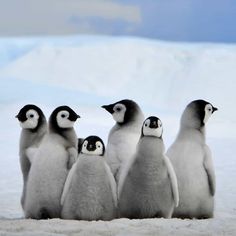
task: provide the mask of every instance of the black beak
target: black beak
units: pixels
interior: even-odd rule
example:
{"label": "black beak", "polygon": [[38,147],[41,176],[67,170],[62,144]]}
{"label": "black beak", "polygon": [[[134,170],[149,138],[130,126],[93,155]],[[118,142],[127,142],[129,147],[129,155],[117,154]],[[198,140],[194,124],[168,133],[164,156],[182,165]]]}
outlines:
{"label": "black beak", "polygon": [[27,118],[24,114],[20,113],[16,115],[15,118],[16,118],[21,122],[23,122],[27,120]]}
{"label": "black beak", "polygon": [[158,128],[158,122],[156,121],[152,121],[149,127],[152,128]]}
{"label": "black beak", "polygon": [[87,149],[89,151],[94,151],[96,148],[96,146],[92,144],[88,144]]}
{"label": "black beak", "polygon": [[79,118],[81,117],[75,113],[71,113],[69,117],[69,120],[74,122]]}
{"label": "black beak", "polygon": [[215,107],[213,107],[213,112],[211,113],[213,113],[219,109]]}
{"label": "black beak", "polygon": [[106,105],[100,106],[105,109],[110,113],[113,114],[114,113],[113,106],[115,105],[112,104],[110,105]]}

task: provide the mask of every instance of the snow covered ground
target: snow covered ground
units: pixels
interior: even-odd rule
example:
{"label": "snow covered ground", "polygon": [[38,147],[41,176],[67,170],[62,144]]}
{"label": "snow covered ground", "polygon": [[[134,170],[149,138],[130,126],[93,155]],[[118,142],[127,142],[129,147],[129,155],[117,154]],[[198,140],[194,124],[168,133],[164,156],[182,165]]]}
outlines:
{"label": "snow covered ground", "polygon": [[[235,109],[236,95],[236,45],[171,43],[134,38],[116,37],[97,37],[82,36],[78,37],[34,38],[0,38],[0,156],[1,160],[0,171],[0,235],[171,235],[236,235],[236,159],[234,153],[236,145],[236,113]],[[18,147],[20,128],[15,116],[21,107],[28,103],[34,103],[42,108],[47,117],[56,106],[65,104],[70,106],[82,116],[76,125],[78,136],[83,137],[93,134],[101,136],[106,142],[108,132],[113,123],[112,117],[99,106],[111,103],[124,98],[133,99],[139,103],[146,116],[155,115],[160,117],[164,125],[164,139],[167,148],[172,143],[179,128],[179,118],[184,108],[191,100],[201,98],[207,100],[220,109],[209,120],[207,128],[207,141],[212,150],[216,172],[217,182],[215,219],[203,220],[156,219],[138,220],[119,219],[108,222],[65,221],[57,219],[44,221],[24,220],[20,204],[22,182],[18,156]]]}

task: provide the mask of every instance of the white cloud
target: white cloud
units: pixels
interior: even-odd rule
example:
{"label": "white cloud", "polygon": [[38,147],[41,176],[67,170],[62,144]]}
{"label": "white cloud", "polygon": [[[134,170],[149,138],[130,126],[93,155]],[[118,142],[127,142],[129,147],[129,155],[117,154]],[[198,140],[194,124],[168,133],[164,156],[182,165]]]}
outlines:
{"label": "white cloud", "polygon": [[0,0],[0,35],[35,34],[45,34],[49,33],[53,34],[74,33],[78,32],[91,33],[94,31],[96,33],[92,26],[85,22],[81,27],[77,25],[70,24],[69,18],[75,16],[89,21],[89,17],[100,17],[106,20],[122,20],[128,23],[137,23],[141,22],[141,13],[139,7],[135,5],[128,5],[115,2],[111,0],[37,0]]}

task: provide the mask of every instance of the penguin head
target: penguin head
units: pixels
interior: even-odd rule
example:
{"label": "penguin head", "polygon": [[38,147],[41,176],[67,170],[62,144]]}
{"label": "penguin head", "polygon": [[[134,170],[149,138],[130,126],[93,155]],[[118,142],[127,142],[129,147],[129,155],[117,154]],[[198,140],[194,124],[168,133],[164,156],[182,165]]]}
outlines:
{"label": "penguin head", "polygon": [[150,116],[143,122],[142,131],[142,136],[151,136],[155,137],[162,138],[163,128],[162,123],[160,119],[154,116]]}
{"label": "penguin head", "polygon": [[214,112],[218,110],[216,107],[215,107],[210,103],[204,100],[194,100],[188,104],[184,111],[181,119],[181,123],[182,125],[194,128],[198,128],[204,127],[210,117]]}
{"label": "penguin head", "polygon": [[31,104],[28,104],[23,107],[15,117],[19,120],[20,124],[20,126],[24,129],[28,129],[32,131],[37,131],[38,127],[42,126],[40,125],[45,121],[46,123],[46,119],[41,109],[35,105]]}
{"label": "penguin head", "polygon": [[105,152],[105,146],[102,140],[102,139],[97,136],[90,136],[85,139],[84,140],[82,146],[81,153],[84,154],[92,155],[103,156]]}
{"label": "penguin head", "polygon": [[102,108],[106,109],[108,112],[112,114],[113,118],[118,124],[123,125],[121,124],[126,124],[135,120],[138,115],[139,111],[140,113],[141,111],[137,103],[131,100],[125,99],[109,105],[103,105]]}
{"label": "penguin head", "polygon": [[79,118],[81,117],[74,112],[69,106],[59,106],[53,111],[50,117],[49,122],[50,128],[55,129],[66,129],[73,128],[74,124],[78,117]]}

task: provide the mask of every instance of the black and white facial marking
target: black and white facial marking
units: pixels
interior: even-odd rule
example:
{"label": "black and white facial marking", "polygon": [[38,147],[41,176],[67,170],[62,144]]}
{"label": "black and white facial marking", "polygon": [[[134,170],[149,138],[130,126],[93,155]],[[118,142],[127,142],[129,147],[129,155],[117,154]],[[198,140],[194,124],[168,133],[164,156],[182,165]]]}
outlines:
{"label": "black and white facial marking", "polygon": [[144,122],[142,128],[142,136],[152,136],[160,138],[162,137],[163,129],[162,123],[160,119],[154,116],[149,116]]}
{"label": "black and white facial marking", "polygon": [[84,141],[82,145],[82,148],[81,153],[84,154],[92,155],[103,156],[105,152],[105,146],[102,140],[102,139],[97,136],[88,136]]}
{"label": "black and white facial marking", "polygon": [[192,101],[187,107],[193,109],[195,112],[194,116],[198,118],[200,120],[201,126],[204,126],[210,117],[214,112],[218,110],[216,107],[215,107],[210,103],[204,100],[194,100],[196,101]]}
{"label": "black and white facial marking", "polygon": [[45,117],[41,109],[38,107],[32,104],[28,104],[23,107],[16,116],[18,119],[20,123],[20,126],[24,129],[29,129],[32,131],[36,131],[40,126],[45,118]]}
{"label": "black and white facial marking", "polygon": [[81,117],[75,113],[70,107],[66,106],[59,106],[61,107],[57,107],[52,113],[49,121],[50,128],[58,130],[62,129],[66,129],[73,128],[74,124],[78,117],[79,118]]}
{"label": "black and white facial marking", "polygon": [[126,100],[122,100],[113,104],[101,106],[105,109],[110,113],[111,113],[115,121],[119,124],[125,124],[135,119],[135,117],[139,111],[140,109],[138,105],[138,104],[131,100],[125,99]]}

